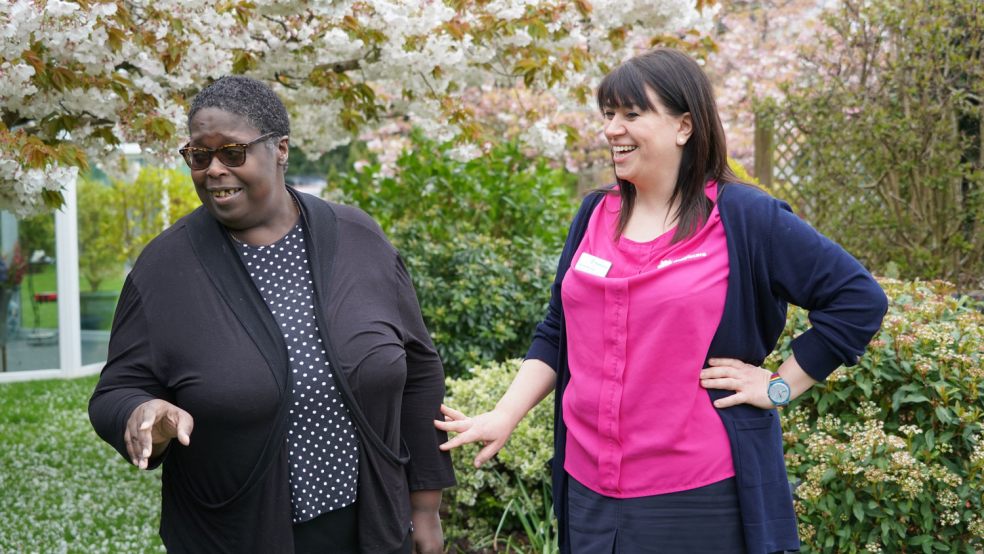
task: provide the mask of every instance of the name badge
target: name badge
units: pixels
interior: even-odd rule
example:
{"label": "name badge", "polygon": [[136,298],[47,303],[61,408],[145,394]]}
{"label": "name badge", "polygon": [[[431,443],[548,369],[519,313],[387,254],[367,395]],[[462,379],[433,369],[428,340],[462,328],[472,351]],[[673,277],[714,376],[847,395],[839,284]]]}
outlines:
{"label": "name badge", "polygon": [[583,252],[579,258],[575,266],[576,270],[600,277],[605,277],[613,262],[608,261],[585,252]]}

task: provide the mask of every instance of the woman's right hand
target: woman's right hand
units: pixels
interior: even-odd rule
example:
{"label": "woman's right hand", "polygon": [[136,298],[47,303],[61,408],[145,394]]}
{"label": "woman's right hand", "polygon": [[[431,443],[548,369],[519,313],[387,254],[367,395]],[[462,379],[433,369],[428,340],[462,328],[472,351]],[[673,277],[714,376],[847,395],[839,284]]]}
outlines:
{"label": "woman's right hand", "polygon": [[141,469],[146,469],[151,459],[161,454],[172,439],[177,438],[181,444],[186,446],[190,444],[190,437],[194,424],[192,416],[184,410],[164,400],[156,399],[139,404],[131,413],[127,422],[124,438],[129,456],[134,465]]}
{"label": "woman's right hand", "polygon": [[474,467],[479,467],[494,456],[505,444],[518,422],[509,417],[504,411],[497,409],[472,417],[467,417],[463,413],[442,404],[441,411],[445,417],[445,421],[435,420],[435,426],[442,431],[457,433],[455,437],[440,446],[441,450],[447,451],[462,445],[480,441],[484,445],[474,459]]}

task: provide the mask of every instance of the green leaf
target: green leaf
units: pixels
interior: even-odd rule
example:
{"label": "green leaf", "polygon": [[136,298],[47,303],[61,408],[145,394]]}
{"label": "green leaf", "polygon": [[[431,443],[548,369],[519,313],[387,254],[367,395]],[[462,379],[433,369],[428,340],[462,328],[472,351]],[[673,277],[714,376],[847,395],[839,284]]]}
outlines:
{"label": "green leaf", "polygon": [[864,510],[861,503],[853,503],[852,509],[854,516],[860,521],[864,521]]}
{"label": "green leaf", "polygon": [[901,400],[899,404],[908,404],[917,403],[928,402],[931,400],[923,394],[919,393],[906,394]]}
{"label": "green leaf", "polygon": [[65,203],[64,197],[61,191],[55,191],[46,189],[41,191],[42,201],[46,208],[51,209],[60,209]]}

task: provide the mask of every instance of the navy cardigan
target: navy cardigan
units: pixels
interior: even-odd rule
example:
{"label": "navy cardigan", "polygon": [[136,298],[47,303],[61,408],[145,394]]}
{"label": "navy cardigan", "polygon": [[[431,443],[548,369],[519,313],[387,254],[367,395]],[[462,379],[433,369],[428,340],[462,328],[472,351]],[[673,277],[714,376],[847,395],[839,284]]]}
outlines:
{"label": "navy cardigan", "polygon": [[[748,185],[728,184],[719,186],[718,207],[726,234],[730,268],[725,305],[721,322],[711,342],[708,357],[732,357],[759,366],[775,347],[786,322],[787,302],[808,309],[811,327],[793,340],[792,348],[798,362],[812,378],[821,381],[840,365],[854,365],[877,330],[887,309],[887,297],[868,271],[853,257],[793,214],[788,205]],[[750,554],[799,549],[796,518],[783,458],[782,437],[778,413],[744,404],[717,410],[728,433],[735,467],[746,546]],[[564,466],[567,430],[562,417],[562,399],[569,377],[561,287],[594,208],[605,193],[595,192],[586,197],[573,221],[559,263],[547,315],[537,328],[527,358],[539,359],[557,370],[555,405],[553,476],[554,509],[560,524],[561,552],[570,552],[567,530],[567,476]],[[709,390],[711,401],[729,395],[731,391]]]}

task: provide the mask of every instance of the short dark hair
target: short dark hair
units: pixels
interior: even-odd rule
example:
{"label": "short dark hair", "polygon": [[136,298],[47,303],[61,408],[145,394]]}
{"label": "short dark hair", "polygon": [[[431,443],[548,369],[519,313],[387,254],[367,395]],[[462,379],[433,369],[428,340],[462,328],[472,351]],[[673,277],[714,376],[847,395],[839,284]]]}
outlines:
{"label": "short dark hair", "polygon": [[[670,202],[679,201],[677,229],[672,242],[682,241],[695,233],[711,213],[712,205],[705,195],[704,186],[708,180],[722,182],[739,182],[728,166],[726,140],[714,98],[711,83],[696,61],[686,54],[671,48],[656,48],[626,61],[605,76],[597,91],[597,102],[601,110],[631,106],[648,112],[655,109],[646,92],[647,88],[652,90],[672,116],[690,113],[693,126],[692,134],[685,145],[678,176]],[[635,196],[635,187],[630,183],[617,178],[623,207],[621,211],[617,235],[622,234],[630,216]]]}
{"label": "short dark hair", "polygon": [[278,139],[283,136],[289,136],[290,130],[288,113],[283,103],[275,92],[264,82],[250,77],[235,75],[220,77],[200,91],[193,100],[188,115],[188,126],[197,112],[206,108],[217,108],[243,117],[261,133],[276,133]]}

